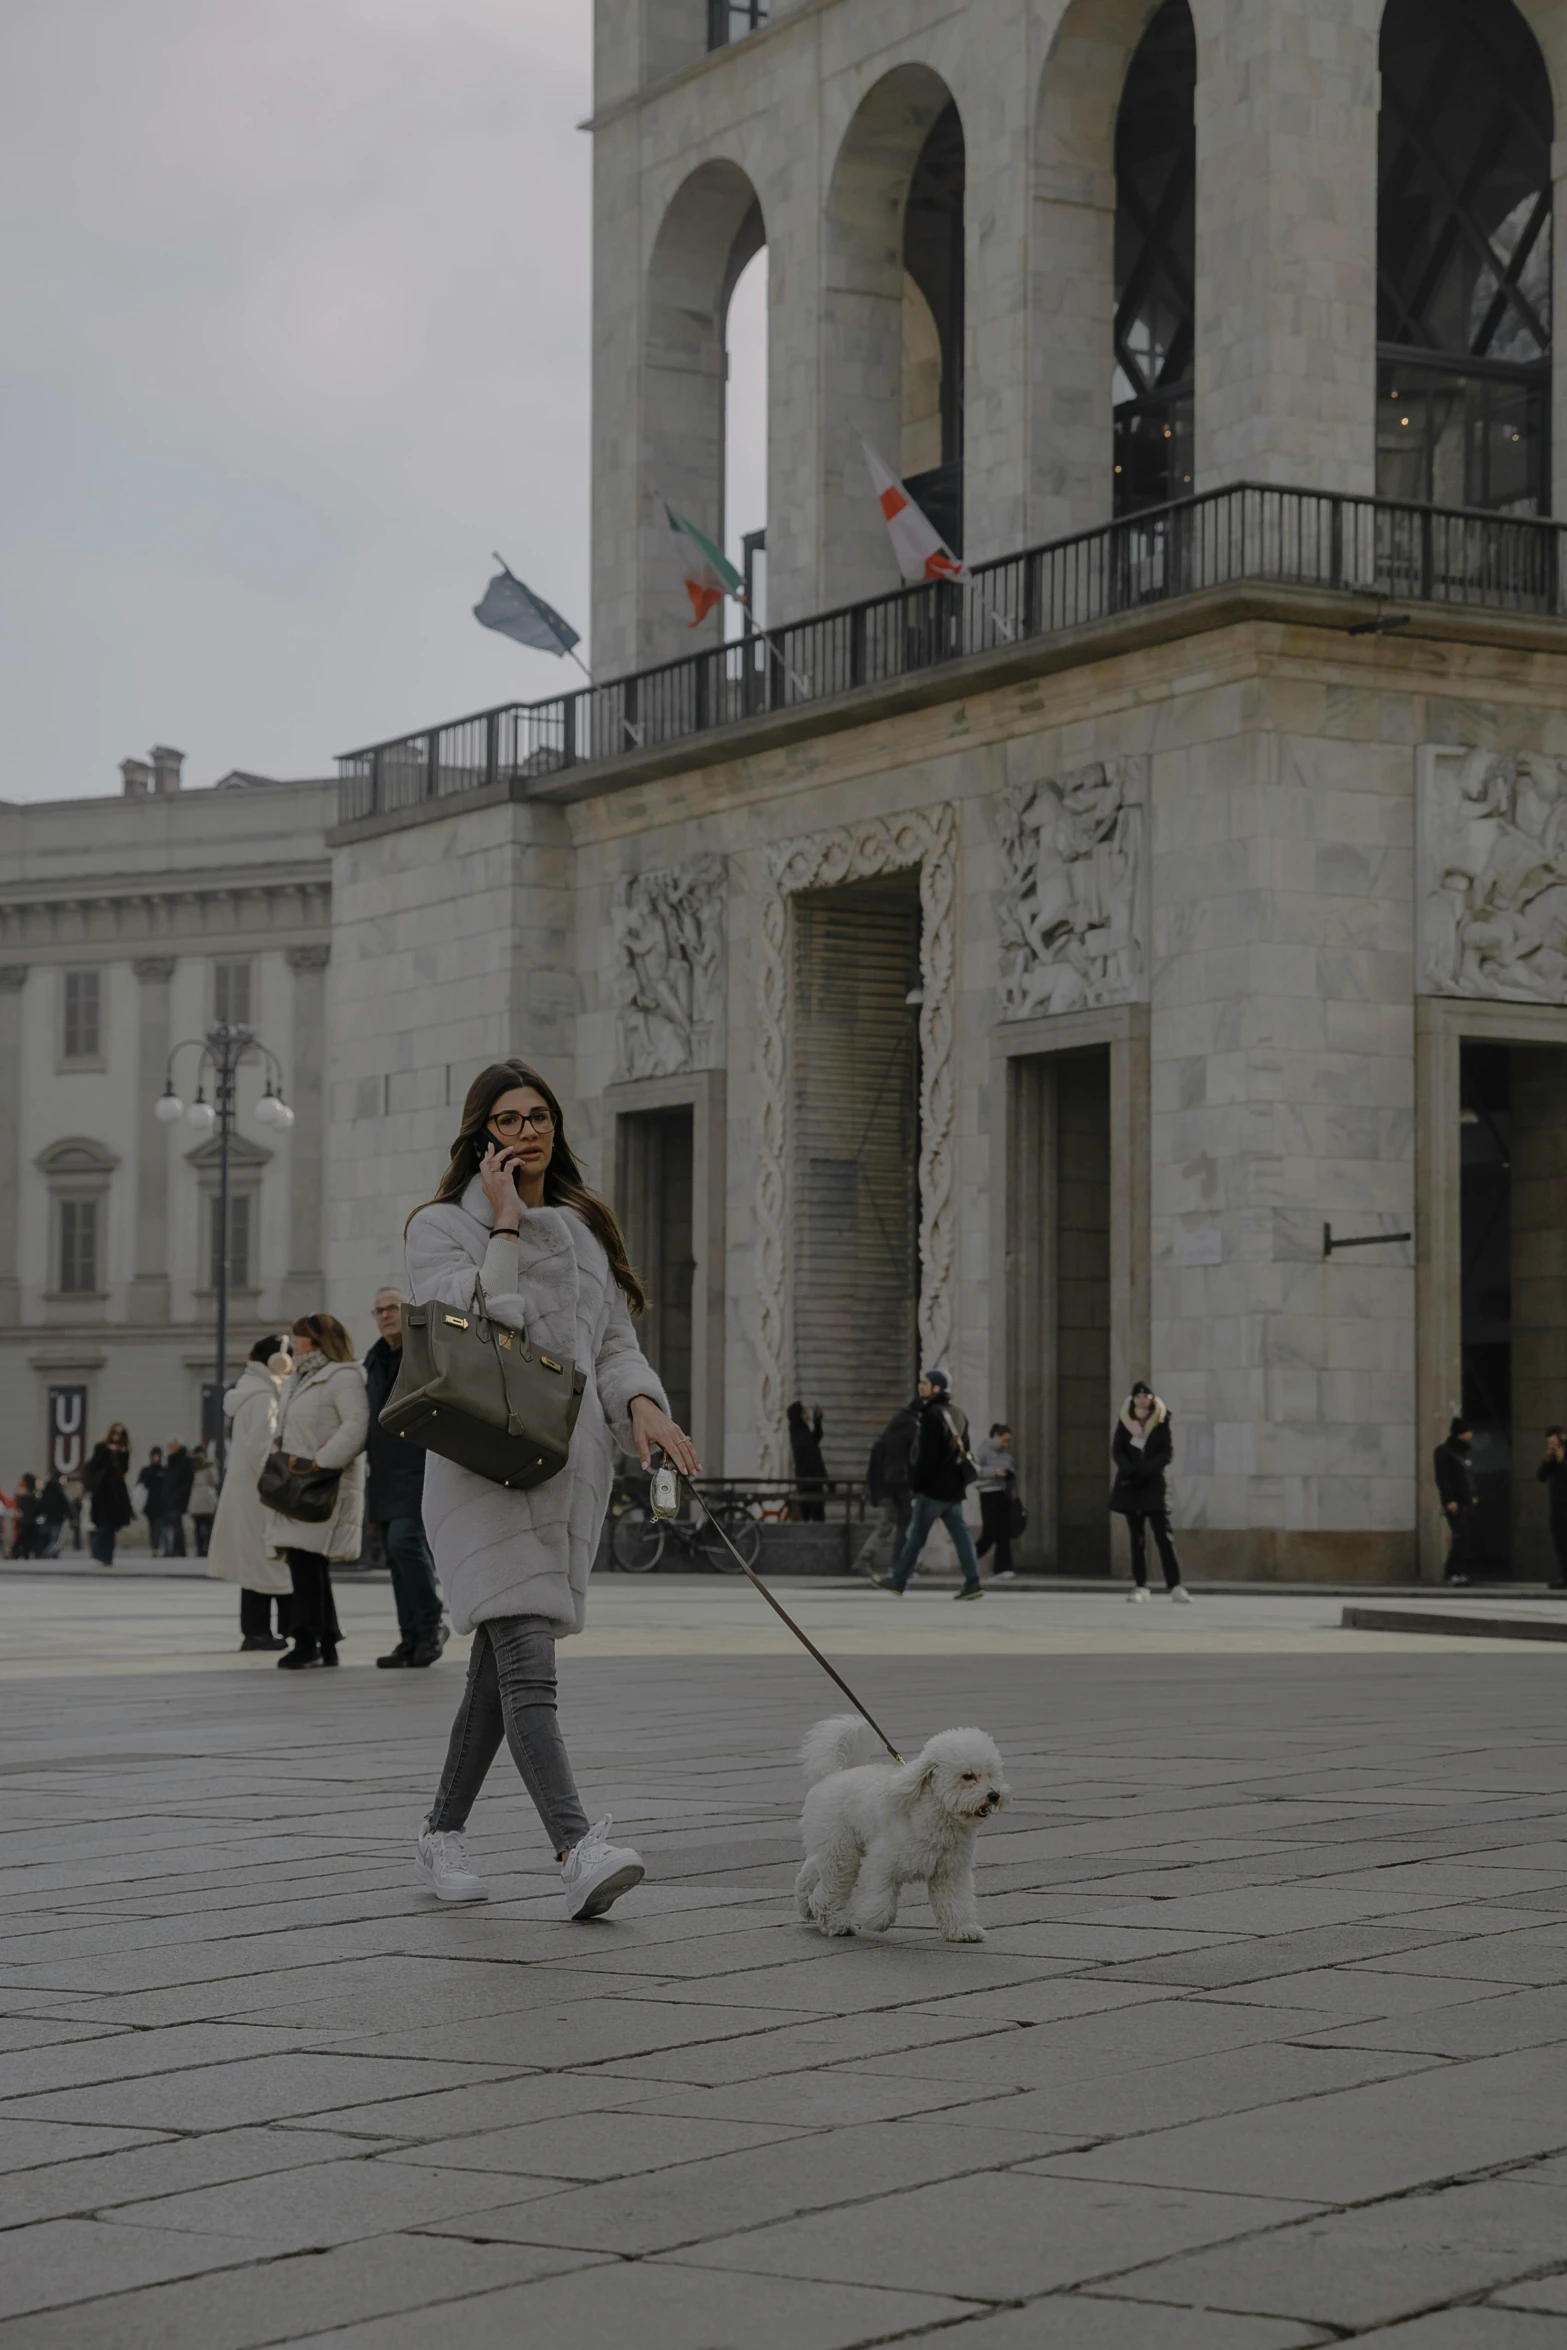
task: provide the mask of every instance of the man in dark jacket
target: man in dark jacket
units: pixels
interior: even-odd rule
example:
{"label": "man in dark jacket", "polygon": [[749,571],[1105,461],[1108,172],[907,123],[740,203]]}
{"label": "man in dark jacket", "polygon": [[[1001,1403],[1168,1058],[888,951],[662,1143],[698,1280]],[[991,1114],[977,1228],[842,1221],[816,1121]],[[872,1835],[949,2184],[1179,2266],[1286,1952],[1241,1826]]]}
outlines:
{"label": "man in dark jacket", "polygon": [[367,1522],[381,1526],[401,1633],[395,1650],[375,1660],[380,1668],[427,1667],[438,1660],[447,1641],[442,1598],[422,1522],[423,1448],[382,1428],[379,1416],[396,1382],[402,1351],[401,1296],[394,1288],[379,1291],[372,1310],[380,1335],[364,1360],[369,1410],[365,1512]]}
{"label": "man in dark jacket", "polygon": [[184,1517],[189,1505],[195,1470],[193,1455],[179,1440],[170,1442],[165,1462],[163,1492],[163,1555],[185,1557]]}
{"label": "man in dark jacket", "polygon": [[40,1494],[39,1518],[42,1535],[42,1556],[49,1558],[59,1557],[63,1527],[71,1515],[70,1502],[57,1470],[52,1467]]}
{"label": "man in dark jacket", "polygon": [[1433,1463],[1440,1502],[1448,1523],[1450,1544],[1443,1580],[1456,1584],[1468,1584],[1469,1570],[1475,1559],[1478,1528],[1478,1496],[1472,1460],[1472,1429],[1466,1417],[1456,1416],[1451,1420],[1448,1438],[1434,1450]]}
{"label": "man in dark jacket", "polygon": [[155,1557],[162,1554],[165,1481],[165,1471],[161,1446],[152,1446],[146,1464],[137,1475],[134,1483],[143,1493],[143,1511],[147,1521],[149,1548]]}
{"label": "man in dark jacket", "polygon": [[925,1372],[919,1383],[919,1412],[909,1464],[909,1482],[913,1498],[910,1524],[888,1577],[875,1576],[871,1579],[902,1597],[931,1529],[938,1519],[946,1526],[958,1554],[964,1580],[956,1599],[976,1599],[983,1595],[974,1546],[962,1509],[963,1496],[977,1474],[969,1446],[967,1419],[950,1400],[950,1381],[944,1369]]}
{"label": "man in dark jacket", "polygon": [[878,1516],[854,1560],[854,1570],[872,1573],[870,1559],[885,1547],[890,1562],[907,1532],[913,1507],[909,1482],[909,1461],[918,1427],[920,1402],[917,1396],[898,1410],[873,1445],[867,1467],[867,1497]]}
{"label": "man in dark jacket", "polygon": [[1559,1425],[1554,1425],[1546,1432],[1545,1455],[1537,1471],[1538,1480],[1547,1486],[1550,1534],[1556,1565],[1556,1576],[1549,1588],[1567,1590],[1567,1435]]}

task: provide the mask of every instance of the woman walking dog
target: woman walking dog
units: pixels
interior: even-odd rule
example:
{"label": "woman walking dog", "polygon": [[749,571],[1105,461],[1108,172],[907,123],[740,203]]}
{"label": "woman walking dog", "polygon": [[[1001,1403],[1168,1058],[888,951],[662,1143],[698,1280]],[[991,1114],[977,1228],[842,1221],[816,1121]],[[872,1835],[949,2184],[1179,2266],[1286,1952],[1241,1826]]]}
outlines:
{"label": "woman walking dog", "polygon": [[587,1374],[566,1468],[528,1490],[494,1483],[431,1451],[427,1459],[422,1515],[457,1631],[474,1631],[467,1676],[435,1802],[415,1845],[419,1873],[441,1900],[480,1901],[487,1889],[470,1864],[463,1836],[469,1813],[504,1736],[561,1865],[568,1918],[597,1916],[645,1873],[637,1853],[610,1843],[611,1818],[588,1825],[556,1715],[555,1640],[583,1629],[588,1578],[611,1494],[610,1430],[646,1464],[655,1445],[687,1476],[699,1468],[692,1445],[669,1416],[666,1393],[636,1344],[629,1317],[646,1303],[612,1210],[586,1187],[565,1135],[560,1104],[542,1077],[515,1059],[486,1067],[469,1089],[452,1154],[433,1201],[413,1214],[407,1232],[408,1277],[413,1301],[468,1312],[480,1288],[490,1320]]}

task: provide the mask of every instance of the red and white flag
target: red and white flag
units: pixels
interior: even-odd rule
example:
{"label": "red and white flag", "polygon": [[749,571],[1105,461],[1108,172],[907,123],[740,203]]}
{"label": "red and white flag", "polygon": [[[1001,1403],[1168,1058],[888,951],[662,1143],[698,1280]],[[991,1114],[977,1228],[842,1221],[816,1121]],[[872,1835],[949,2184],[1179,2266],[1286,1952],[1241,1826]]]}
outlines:
{"label": "red and white flag", "polygon": [[964,565],[945,544],[932,524],[870,444],[862,440],[862,446],[902,578],[909,584],[941,579],[958,580],[967,576]]}

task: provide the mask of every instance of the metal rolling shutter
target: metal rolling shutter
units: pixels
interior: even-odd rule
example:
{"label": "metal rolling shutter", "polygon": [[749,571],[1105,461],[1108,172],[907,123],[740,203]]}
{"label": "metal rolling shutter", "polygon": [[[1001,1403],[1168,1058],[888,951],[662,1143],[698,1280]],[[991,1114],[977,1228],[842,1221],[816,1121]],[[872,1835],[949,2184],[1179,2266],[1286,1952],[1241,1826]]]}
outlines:
{"label": "metal rolling shutter", "polygon": [[919,980],[920,914],[916,876],[804,894],[795,900],[793,1068],[795,1278],[793,1300],[795,1395],[823,1407],[826,1465],[834,1476],[862,1476],[870,1446],[897,1406],[911,1395],[917,1372],[918,1217],[918,1016],[905,1000]]}

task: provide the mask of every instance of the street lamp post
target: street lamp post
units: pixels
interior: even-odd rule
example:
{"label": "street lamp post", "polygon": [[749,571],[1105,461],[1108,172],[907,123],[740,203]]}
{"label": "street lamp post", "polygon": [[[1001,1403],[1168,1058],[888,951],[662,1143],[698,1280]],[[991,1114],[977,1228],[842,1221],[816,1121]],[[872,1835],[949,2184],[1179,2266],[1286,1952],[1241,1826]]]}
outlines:
{"label": "street lamp post", "polygon": [[[217,1130],[219,1141],[219,1177],[217,1225],[214,1241],[217,1307],[216,1341],[218,1410],[215,1442],[220,1479],[226,1459],[221,1400],[227,1377],[228,1301],[230,1269],[230,1147],[235,1125],[238,1068],[247,1058],[260,1057],[265,1069],[265,1085],[255,1113],[262,1122],[284,1132],[294,1124],[294,1111],[283,1099],[280,1064],[247,1023],[218,1022],[207,1028],[204,1038],[184,1040],[170,1051],[164,1092],[154,1104],[154,1114],[164,1125],[184,1120],[205,1135]],[[198,1052],[197,1092],[188,1108],[175,1092],[173,1078],[175,1057],[188,1049]],[[207,1100],[205,1082],[210,1079],[213,1099]]]}

